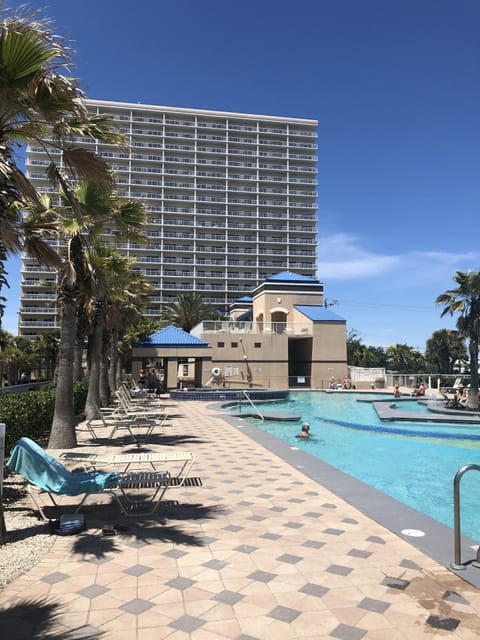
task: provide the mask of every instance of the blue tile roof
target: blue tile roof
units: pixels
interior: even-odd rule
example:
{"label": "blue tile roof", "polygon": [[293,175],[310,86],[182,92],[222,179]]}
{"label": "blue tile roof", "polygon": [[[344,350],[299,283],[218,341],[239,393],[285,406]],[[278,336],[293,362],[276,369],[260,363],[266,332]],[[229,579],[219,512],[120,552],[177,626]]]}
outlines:
{"label": "blue tile roof", "polygon": [[154,333],[143,340],[136,343],[133,347],[148,347],[152,346],[175,347],[181,346],[198,347],[209,347],[208,343],[194,336],[180,328],[172,325],[170,325]]}
{"label": "blue tile roof", "polygon": [[306,276],[292,272],[288,271],[284,271],[273,275],[267,278],[265,282],[274,281],[301,282],[313,282],[317,283],[319,282],[317,278],[309,276]]}
{"label": "blue tile roof", "polygon": [[313,321],[340,321],[344,322],[345,319],[322,306],[316,305],[294,305],[294,308],[299,311],[308,318]]}
{"label": "blue tile roof", "polygon": [[245,296],[238,298],[234,301],[237,302],[244,302],[253,303],[253,298],[249,296]]}

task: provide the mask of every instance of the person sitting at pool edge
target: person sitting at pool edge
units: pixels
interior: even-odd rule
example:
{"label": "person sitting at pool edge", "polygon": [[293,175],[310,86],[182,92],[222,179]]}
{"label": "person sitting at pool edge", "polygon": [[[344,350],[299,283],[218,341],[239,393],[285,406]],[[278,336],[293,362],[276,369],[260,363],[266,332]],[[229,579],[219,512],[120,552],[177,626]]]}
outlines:
{"label": "person sitting at pool edge", "polygon": [[303,422],[303,423],[301,427],[301,431],[295,436],[298,438],[309,438],[310,435],[309,430],[310,432],[310,426],[308,422]]}
{"label": "person sitting at pool edge", "polygon": [[425,385],[423,381],[419,383],[414,390],[411,395],[416,397],[417,396],[425,396]]}
{"label": "person sitting at pool edge", "polygon": [[396,384],[395,383],[393,393],[395,398],[399,398],[401,395],[400,391],[399,386],[400,385]]}
{"label": "person sitting at pool edge", "polygon": [[458,404],[464,407],[468,404],[468,389],[466,388],[460,388],[457,393],[457,397],[456,397]]}

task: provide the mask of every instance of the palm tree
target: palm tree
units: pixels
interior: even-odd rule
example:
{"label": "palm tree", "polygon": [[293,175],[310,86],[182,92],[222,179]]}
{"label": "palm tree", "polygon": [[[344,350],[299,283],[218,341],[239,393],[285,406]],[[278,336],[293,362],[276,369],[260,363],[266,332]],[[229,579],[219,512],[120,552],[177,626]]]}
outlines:
{"label": "palm tree", "polygon": [[389,346],[386,350],[386,354],[387,364],[389,368],[395,371],[405,373],[411,373],[423,371],[424,367],[424,359],[421,353],[410,346],[406,344],[397,344]]}
{"label": "palm tree", "polygon": [[161,315],[161,320],[164,325],[172,324],[181,328],[188,333],[199,323],[203,320],[212,318],[214,313],[208,305],[204,304],[202,297],[198,294],[194,293],[186,293],[188,294],[179,295],[175,301],[166,305]]}
{"label": "palm tree", "polygon": [[[98,406],[109,404],[111,391],[108,381],[108,357],[110,353],[110,329],[121,323],[120,316],[127,320],[130,309],[139,299],[139,294],[142,290],[141,282],[143,277],[131,271],[135,261],[120,254],[110,247],[97,247],[95,254],[96,269],[102,272],[102,277],[105,285],[94,299],[90,307],[91,328],[88,343],[89,384],[85,410],[87,419],[93,419],[99,417]],[[139,308],[135,306],[136,314],[140,314]],[[145,295],[142,300],[146,304],[147,299]]]}
{"label": "palm tree", "polygon": [[[82,98],[82,94],[75,80],[61,74],[71,61],[69,47],[50,28],[48,22],[38,17],[38,11],[29,12],[21,8],[17,12],[2,17],[0,21],[0,264],[0,288],[7,283],[3,262],[7,254],[20,251],[24,246],[25,228],[21,213],[21,208],[41,207],[40,197],[15,161],[14,149],[19,145],[30,143],[43,148],[50,157],[52,174],[58,170],[56,163],[60,157],[64,167],[74,175],[93,181],[106,179],[109,175],[108,166],[103,160],[87,149],[73,145],[73,137],[83,136],[119,144],[123,142],[123,137],[112,129],[104,116],[90,116]],[[50,153],[61,151],[60,155]]]}
{"label": "palm tree", "polygon": [[381,347],[368,346],[364,344],[360,335],[355,329],[351,329],[348,333],[347,338],[347,361],[350,366],[365,367],[385,367],[386,361],[385,350]]}
{"label": "palm tree", "polygon": [[60,339],[60,334],[58,330],[54,330],[41,334],[34,343],[34,349],[39,358],[40,363],[39,368],[39,375],[40,379],[51,381],[54,377]]}
{"label": "palm tree", "polygon": [[[127,313],[123,314],[119,317],[119,322],[112,331],[111,350],[111,354],[110,358],[112,363],[117,363],[111,369],[110,374],[113,378],[110,383],[111,388],[117,388],[121,380],[121,369],[126,367],[131,358],[132,347],[135,343],[144,339],[159,329],[158,321],[152,318],[139,316],[138,312],[132,307]],[[127,322],[127,318],[131,319]]]}
{"label": "palm tree", "polygon": [[436,304],[445,306],[440,316],[459,314],[457,321],[457,328],[460,335],[468,340],[468,348],[470,363],[470,385],[468,401],[468,408],[477,409],[479,404],[478,398],[479,382],[478,363],[480,332],[480,272],[469,271],[465,273],[457,269],[454,279],[458,286],[445,292],[437,297]]}
{"label": "palm tree", "polygon": [[100,269],[95,269],[92,257],[92,248],[101,236],[107,223],[117,230],[117,233],[139,242],[142,238],[138,231],[146,220],[143,206],[138,202],[119,198],[113,191],[110,183],[96,184],[89,182],[82,182],[72,189],[61,179],[63,190],[64,216],[57,215],[67,240],[66,252],[62,267],[59,273],[58,300],[60,311],[61,337],[58,365],[57,389],[54,415],[49,442],[50,448],[68,448],[76,446],[75,421],[73,406],[73,369],[72,365],[75,345],[77,312],[80,302],[85,306],[98,295],[103,296],[105,289],[103,275]]}
{"label": "palm tree", "polygon": [[427,340],[425,356],[431,370],[435,373],[451,373],[454,363],[458,360],[465,360],[467,356],[467,352],[464,340],[456,330],[441,329],[434,332],[431,337]]}
{"label": "palm tree", "polygon": [[118,272],[115,284],[111,289],[114,295],[110,296],[107,312],[107,329],[104,344],[104,362],[102,370],[107,377],[102,379],[104,395],[110,389],[116,389],[120,386],[121,380],[122,367],[125,363],[125,358],[121,359],[127,349],[129,352],[128,332],[138,325],[139,321],[151,327],[155,321],[151,319],[142,317],[142,313],[148,303],[151,287],[142,274],[137,272],[128,274],[124,272]]}

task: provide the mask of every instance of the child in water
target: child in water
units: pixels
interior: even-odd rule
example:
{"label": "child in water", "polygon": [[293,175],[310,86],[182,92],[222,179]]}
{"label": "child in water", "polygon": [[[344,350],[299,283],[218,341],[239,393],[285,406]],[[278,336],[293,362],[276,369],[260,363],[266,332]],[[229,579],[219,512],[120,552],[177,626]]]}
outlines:
{"label": "child in water", "polygon": [[308,422],[303,422],[301,429],[301,431],[295,436],[298,438],[309,438],[310,436],[310,426]]}

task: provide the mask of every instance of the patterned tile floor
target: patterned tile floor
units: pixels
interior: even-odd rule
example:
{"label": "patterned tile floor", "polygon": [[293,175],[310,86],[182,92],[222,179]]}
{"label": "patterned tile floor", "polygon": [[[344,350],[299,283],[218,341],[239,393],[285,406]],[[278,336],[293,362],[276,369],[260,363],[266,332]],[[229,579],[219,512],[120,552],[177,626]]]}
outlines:
{"label": "patterned tile floor", "polygon": [[[0,637],[4,640],[47,638],[51,640],[165,640],[287,640],[291,639],[388,640],[453,637],[467,640],[480,638],[480,592],[265,449],[222,420],[202,403],[189,401],[176,405],[172,424],[152,439],[147,448],[155,451],[167,446],[194,451],[197,457],[192,473],[202,478],[204,486],[175,488],[166,493],[166,503],[153,520],[122,519],[110,505],[85,508],[88,530],[77,536],[56,538],[54,546],[41,562],[0,592]],[[101,536],[105,522],[125,525],[115,536]],[[123,452],[136,449],[118,438],[108,451]]]}

